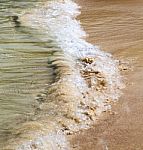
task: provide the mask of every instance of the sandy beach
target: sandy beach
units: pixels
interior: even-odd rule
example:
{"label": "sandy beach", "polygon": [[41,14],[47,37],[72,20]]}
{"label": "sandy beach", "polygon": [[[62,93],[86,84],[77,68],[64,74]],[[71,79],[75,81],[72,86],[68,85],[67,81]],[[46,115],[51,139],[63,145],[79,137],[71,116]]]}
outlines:
{"label": "sandy beach", "polygon": [[79,132],[73,135],[69,136],[70,142],[71,140],[71,145],[74,150],[142,150],[143,148],[143,107],[142,109],[143,103],[143,77],[142,79],[143,71],[143,25],[142,27],[143,19],[143,11],[142,4],[143,6],[143,1],[139,0],[134,0],[118,1],[112,0],[108,1],[102,0],[101,1],[95,0],[87,0],[89,1],[81,0],[76,0],[82,7],[81,14],[79,18],[83,27],[90,36],[86,39],[92,43],[100,46],[102,50],[112,53],[117,59],[121,60],[129,61],[128,70],[124,69],[123,74],[125,79],[126,87],[123,91],[123,95],[118,102],[112,105],[112,109],[113,113],[103,113],[101,117],[94,126],[87,130]]}
{"label": "sandy beach", "polygon": [[[143,103],[143,40],[143,0],[98,0],[53,0],[47,1],[43,0],[29,1],[25,0],[21,1],[12,1],[8,0],[1,2],[0,9],[0,62],[1,66],[0,79],[0,145],[0,150],[69,150],[143,150],[143,111],[142,107]],[[119,72],[120,68],[126,87],[123,90],[122,78]]]}

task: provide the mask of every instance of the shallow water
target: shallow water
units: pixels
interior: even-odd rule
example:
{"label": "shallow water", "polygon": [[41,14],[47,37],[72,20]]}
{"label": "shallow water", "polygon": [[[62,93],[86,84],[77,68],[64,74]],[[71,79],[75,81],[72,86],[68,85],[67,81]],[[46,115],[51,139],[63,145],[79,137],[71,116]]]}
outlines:
{"label": "shallow water", "polygon": [[3,141],[6,138],[11,135],[11,130],[18,122],[22,122],[28,119],[32,115],[34,114],[34,105],[35,99],[37,95],[42,93],[45,89],[49,83],[53,82],[54,78],[53,67],[48,62],[48,58],[53,55],[57,48],[51,37],[47,35],[46,37],[35,29],[21,25],[19,21],[14,21],[13,17],[21,13],[25,10],[30,9],[36,5],[40,5],[40,1],[33,1],[29,2],[25,0],[26,1],[1,1],[0,4],[0,148]]}
{"label": "shallow water", "polygon": [[[1,29],[2,35],[0,40],[1,56],[0,60],[2,68],[1,71],[1,85],[0,89],[1,95],[1,102],[0,111],[2,116],[0,121],[1,135],[1,144],[5,139],[7,148],[22,150],[30,150],[36,148],[40,150],[49,149],[65,149],[66,141],[64,135],[69,134],[80,129],[89,127],[103,111],[110,109],[111,107],[109,102],[117,100],[120,95],[120,90],[122,87],[121,78],[118,67],[119,61],[113,59],[111,55],[103,52],[97,47],[85,41],[84,38],[86,34],[79,24],[81,23],[75,19],[80,13],[78,5],[72,1],[68,0],[63,1],[57,0],[46,3],[30,2],[13,2],[3,3],[4,10],[2,9]],[[14,4],[14,8],[10,5]],[[15,145],[12,147],[9,145]]]}

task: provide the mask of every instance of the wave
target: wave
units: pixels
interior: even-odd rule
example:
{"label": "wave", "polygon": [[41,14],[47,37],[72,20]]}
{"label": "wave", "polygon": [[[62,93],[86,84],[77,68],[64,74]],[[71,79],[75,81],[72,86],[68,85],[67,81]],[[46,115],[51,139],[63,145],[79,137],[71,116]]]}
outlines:
{"label": "wave", "polygon": [[28,12],[21,16],[21,22],[26,26],[38,29],[48,35],[51,34],[56,42],[59,48],[55,55],[51,58],[50,63],[55,66],[54,69],[56,76],[56,80],[46,90],[46,94],[41,96],[42,100],[37,98],[38,106],[35,112],[35,120],[24,123],[21,127],[16,135],[21,134],[17,138],[17,142],[14,142],[17,150],[29,150],[36,149],[41,150],[50,149],[54,150],[63,149],[69,149],[69,144],[65,136],[81,129],[87,128],[96,121],[102,112],[111,109],[110,102],[118,99],[121,94],[121,89],[123,88],[122,79],[118,67],[118,61],[113,59],[111,55],[100,50],[100,48],[85,41],[86,33],[82,28],[79,21],[75,19],[80,13],[80,8],[74,1],[68,0],[56,0],[54,1],[49,1],[39,8]]}

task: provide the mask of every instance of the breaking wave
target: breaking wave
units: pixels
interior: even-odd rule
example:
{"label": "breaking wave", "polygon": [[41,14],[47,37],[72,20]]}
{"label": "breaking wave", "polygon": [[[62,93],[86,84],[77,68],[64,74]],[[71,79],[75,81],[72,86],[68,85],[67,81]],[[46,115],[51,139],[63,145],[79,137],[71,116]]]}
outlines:
{"label": "breaking wave", "polygon": [[118,61],[113,59],[111,55],[102,51],[96,46],[85,41],[86,33],[82,28],[79,21],[75,19],[80,13],[80,8],[74,1],[68,0],[54,0],[46,3],[38,9],[32,10],[21,16],[21,22],[26,26],[38,29],[46,34],[51,34],[59,48],[55,53],[53,48],[54,55],[49,60],[54,67],[55,80],[46,90],[46,92],[36,99],[36,106],[34,120],[24,123],[21,128],[16,130],[14,135],[19,135],[15,141],[8,141],[13,144],[14,144],[17,150],[31,150],[36,149],[41,150],[50,149],[54,150],[63,149],[69,149],[69,144],[66,139],[66,135],[71,134],[75,131],[88,127],[95,122],[99,115],[104,111],[111,109],[110,102],[117,100],[121,93],[120,90],[123,87],[118,67]]}

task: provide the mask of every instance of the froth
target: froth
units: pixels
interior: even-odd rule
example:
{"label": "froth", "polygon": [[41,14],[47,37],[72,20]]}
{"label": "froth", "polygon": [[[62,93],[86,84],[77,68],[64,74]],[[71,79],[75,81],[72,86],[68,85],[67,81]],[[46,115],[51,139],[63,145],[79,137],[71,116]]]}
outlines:
{"label": "froth", "polygon": [[[86,35],[85,31],[81,27],[80,22],[76,20],[76,16],[80,14],[79,7],[74,1],[68,0],[61,1],[59,0],[49,2],[40,8],[26,14],[21,17],[21,21],[26,25],[36,28],[46,33],[50,34],[54,37],[59,49],[62,54],[61,61],[57,61],[51,62],[57,66],[55,71],[57,72],[58,78],[56,82],[49,86],[46,97],[46,101],[39,103],[40,112],[45,112],[49,120],[53,120],[57,125],[59,131],[63,133],[59,135],[58,133],[50,135],[50,132],[54,133],[54,130],[49,132],[47,136],[38,137],[31,142],[27,142],[19,147],[18,150],[31,149],[27,146],[35,145],[42,150],[42,146],[46,147],[48,145],[54,145],[55,147],[50,147],[47,149],[60,149],[53,144],[52,137],[59,139],[61,135],[63,140],[59,143],[55,141],[59,145],[65,145],[62,143],[66,143],[64,136],[65,134],[69,134],[74,131],[87,127],[95,121],[102,112],[111,109],[110,102],[111,101],[117,100],[121,93],[120,90],[123,87],[120,74],[118,70],[118,61],[114,60],[110,54],[101,51],[98,47],[91,44],[85,41],[84,38]],[[51,141],[52,144],[48,144],[44,145],[43,141]],[[55,119],[49,119],[53,117]]]}

